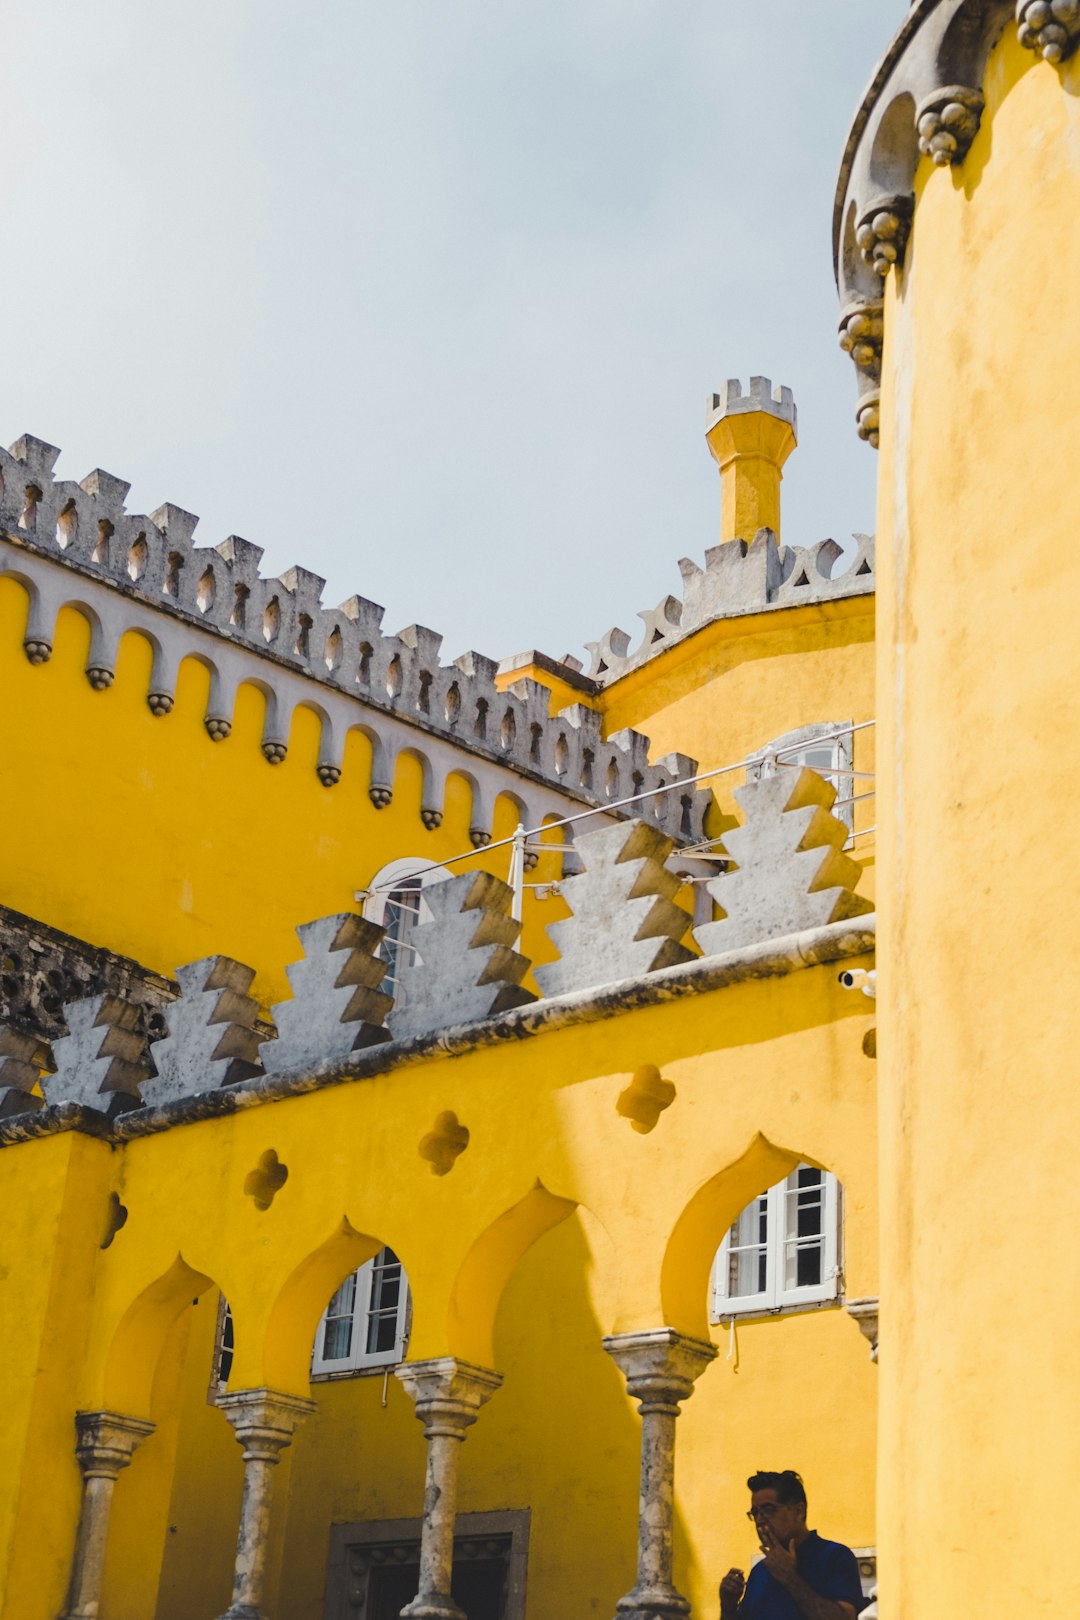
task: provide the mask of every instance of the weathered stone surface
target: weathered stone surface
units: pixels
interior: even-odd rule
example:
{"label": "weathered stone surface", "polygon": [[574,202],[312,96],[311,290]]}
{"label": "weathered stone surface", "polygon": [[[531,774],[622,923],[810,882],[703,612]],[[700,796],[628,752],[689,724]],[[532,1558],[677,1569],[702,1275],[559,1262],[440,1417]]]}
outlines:
{"label": "weathered stone surface", "polygon": [[617,1615],[626,1620],[661,1620],[669,1615],[681,1620],[690,1615],[690,1605],[673,1583],[674,1477],[676,1423],[682,1401],[692,1395],[694,1383],[718,1353],[711,1343],[687,1337],[666,1326],[650,1331],[606,1337],[602,1343],[625,1376],[629,1395],[638,1401],[642,1422],[642,1438],[638,1538],[638,1568],[636,1584],[617,1604]]}
{"label": "weathered stone surface", "polygon": [[520,926],[510,915],[512,890],[488,872],[462,875],[427,887],[423,892],[424,903],[431,913],[430,920],[420,922],[410,938],[416,953],[397,969],[395,1006],[388,1019],[393,1038],[400,1040],[462,1022],[489,1017],[536,999],[520,985],[530,963],[514,949]]}
{"label": "weathered stone surface", "polygon": [[270,1548],[273,1470],[300,1422],[316,1409],[314,1401],[265,1388],[230,1391],[217,1400],[242,1447],[245,1467],[244,1486],[234,1572],[233,1601],[220,1620],[262,1620],[267,1557]]}
{"label": "weathered stone surface", "polygon": [[135,1449],[155,1428],[151,1422],[109,1411],[77,1412],[76,1417],[76,1455],[83,1477],[83,1492],[78,1533],[66,1604],[60,1620],[91,1620],[99,1614],[108,1532],[115,1482],[120,1471],[129,1464]]}
{"label": "weathered stone surface", "polygon": [[265,1030],[258,1025],[259,1004],[246,994],[254,978],[254,970],[225,956],[216,956],[185,965],[176,971],[181,997],[166,1010],[167,1036],[153,1043],[152,1055],[158,1073],[141,1087],[146,1104],[156,1106],[248,1079],[262,1072],[258,1057],[260,1042],[265,1039]]}
{"label": "weathered stone surface", "polygon": [[418,1596],[401,1613],[413,1620],[467,1620],[451,1592],[454,1530],[461,1445],[470,1426],[475,1422],[482,1407],[503,1382],[500,1373],[450,1357],[404,1364],[394,1372],[414,1402],[417,1416],[424,1426],[427,1454]]}
{"label": "weathered stone surface", "polygon": [[166,1032],[161,1011],[178,993],[174,982],[127,958],[63,932],[9,908],[0,906],[0,1023],[11,1023],[21,1030],[38,1035],[44,1042],[52,1041],[68,1033],[64,1011],[65,1003],[94,995],[111,994],[142,1009],[148,1035],[155,1036]]}
{"label": "weathered stone surface", "polygon": [[48,1046],[35,1035],[28,1034],[8,1024],[0,1024],[0,1120],[38,1109],[42,1106],[42,1099],[33,1094],[44,1069],[52,1064]]}
{"label": "weathered stone surface", "polygon": [[694,934],[705,955],[717,954],[870,912],[871,904],[853,893],[862,869],[841,851],[850,830],[830,813],[837,790],[811,769],[776,766],[774,772],[735,790],[735,798],[745,814],[745,824],[724,835],[724,845],[739,869],[708,882],[707,889],[725,913],[723,920],[698,926]]}
{"label": "weathered stone surface", "polygon": [[681,883],[663,864],[672,847],[670,839],[642,820],[596,830],[578,837],[575,848],[586,869],[581,875],[564,880],[560,888],[574,915],[548,927],[548,933],[561,954],[557,962],[536,966],[535,975],[545,996],[554,996],[636,976],[692,959],[692,953],[679,943],[690,928],[690,915],[673,902]]}
{"label": "weathered stone surface", "polygon": [[142,1105],[140,1085],[154,1073],[142,1008],[109,993],[71,1002],[64,1008],[69,1034],[54,1041],[52,1049],[56,1072],[42,1078],[42,1089],[49,1104],[70,1101],[116,1114]]}
{"label": "weathered stone surface", "polygon": [[386,930],[355,914],[343,913],[320,919],[296,929],[305,954],[303,959],[286,967],[294,999],[278,1004],[272,1010],[278,1036],[261,1047],[261,1057],[267,1074],[277,1074],[336,1059],[391,1038],[384,1024],[393,999],[379,988],[386,971],[386,963],[375,955]]}

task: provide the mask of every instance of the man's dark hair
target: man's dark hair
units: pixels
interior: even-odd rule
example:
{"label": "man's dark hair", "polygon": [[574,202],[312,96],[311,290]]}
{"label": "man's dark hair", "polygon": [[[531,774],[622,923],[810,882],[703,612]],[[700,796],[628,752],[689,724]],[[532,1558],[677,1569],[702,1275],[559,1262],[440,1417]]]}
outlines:
{"label": "man's dark hair", "polygon": [[801,1477],[796,1471],[790,1469],[781,1471],[759,1471],[750,1477],[747,1482],[748,1488],[752,1493],[764,1489],[774,1489],[780,1503],[789,1505],[798,1504],[807,1505],[807,1499],[804,1485]]}

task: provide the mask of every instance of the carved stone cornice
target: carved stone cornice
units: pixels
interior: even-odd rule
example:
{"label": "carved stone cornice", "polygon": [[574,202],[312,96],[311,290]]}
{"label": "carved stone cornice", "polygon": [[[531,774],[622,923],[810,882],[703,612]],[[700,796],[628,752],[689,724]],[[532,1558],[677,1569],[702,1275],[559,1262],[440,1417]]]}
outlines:
{"label": "carved stone cornice", "polygon": [[902,266],[913,214],[913,196],[906,194],[889,194],[873,199],[856,226],[856,241],[864,260],[879,278],[884,279],[894,266]]}
{"label": "carved stone cornice", "polygon": [[839,346],[849,354],[859,370],[879,380],[884,331],[883,304],[881,300],[859,299],[846,306],[841,314],[839,329]]}
{"label": "carved stone cornice", "polygon": [[876,1363],[878,1359],[879,1309],[879,1299],[875,1297],[865,1297],[846,1301],[846,1312],[854,1319],[870,1345],[870,1360]]}
{"label": "carved stone cornice", "polygon": [[1057,64],[1073,53],[1080,41],[1080,0],[1018,0],[1016,9],[1019,39],[1022,46],[1038,53],[1048,62]]}
{"label": "carved stone cornice", "polygon": [[961,86],[947,86],[933,92],[919,104],[916,114],[920,151],[940,167],[958,164],[965,158],[978,129],[984,105],[982,91]]}

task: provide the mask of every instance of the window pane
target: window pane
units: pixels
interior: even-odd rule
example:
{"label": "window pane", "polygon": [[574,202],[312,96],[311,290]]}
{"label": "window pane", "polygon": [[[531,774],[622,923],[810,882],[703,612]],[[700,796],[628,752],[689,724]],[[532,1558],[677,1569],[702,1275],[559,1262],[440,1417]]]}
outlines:
{"label": "window pane", "polygon": [[745,1297],[765,1292],[767,1277],[768,1208],[767,1196],[762,1196],[744,1210],[730,1230],[727,1270],[727,1296],[731,1298]]}
{"label": "window pane", "polygon": [[339,1360],[347,1358],[351,1351],[353,1331],[353,1314],[356,1298],[357,1276],[354,1272],[346,1279],[335,1293],[327,1310],[323,1342],[322,1359],[327,1360]]}
{"label": "window pane", "polygon": [[394,1349],[397,1338],[398,1315],[403,1291],[403,1277],[401,1264],[391,1250],[385,1248],[373,1263],[371,1291],[366,1340],[367,1354],[387,1353]]}
{"label": "window pane", "polygon": [[802,1166],[787,1178],[785,1189],[785,1227],[784,1290],[820,1285],[824,1279],[824,1238],[825,1189],[823,1172],[807,1166]]}
{"label": "window pane", "polygon": [[410,941],[419,916],[421,881],[418,876],[404,880],[393,889],[386,898],[383,922],[386,932],[378,953],[388,965],[381,989],[391,992],[400,968],[416,959]]}

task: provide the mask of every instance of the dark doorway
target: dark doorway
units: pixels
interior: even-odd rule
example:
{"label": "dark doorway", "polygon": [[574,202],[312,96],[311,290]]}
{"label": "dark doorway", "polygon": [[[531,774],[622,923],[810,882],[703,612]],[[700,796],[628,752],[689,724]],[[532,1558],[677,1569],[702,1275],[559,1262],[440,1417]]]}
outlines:
{"label": "dark doorway", "polygon": [[[329,1620],[398,1620],[402,1610],[416,1595],[418,1591],[420,1527],[419,1520],[373,1522],[332,1528],[326,1614]],[[455,1537],[452,1593],[468,1620],[523,1620],[529,1522],[528,1510],[459,1515]]]}

